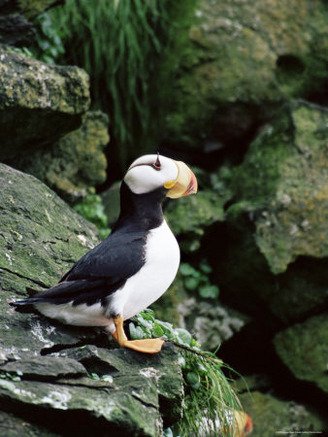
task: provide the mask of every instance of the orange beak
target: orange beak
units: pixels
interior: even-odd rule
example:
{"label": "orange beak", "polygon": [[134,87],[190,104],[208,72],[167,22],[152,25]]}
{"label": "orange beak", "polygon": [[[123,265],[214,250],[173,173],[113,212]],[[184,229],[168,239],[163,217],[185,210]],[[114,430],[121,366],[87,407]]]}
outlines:
{"label": "orange beak", "polygon": [[170,198],[178,198],[188,196],[192,194],[196,194],[198,189],[198,183],[196,178],[194,174],[186,164],[181,161],[174,161],[178,168],[178,175],[175,180],[167,181],[163,186],[168,189],[166,196]]}

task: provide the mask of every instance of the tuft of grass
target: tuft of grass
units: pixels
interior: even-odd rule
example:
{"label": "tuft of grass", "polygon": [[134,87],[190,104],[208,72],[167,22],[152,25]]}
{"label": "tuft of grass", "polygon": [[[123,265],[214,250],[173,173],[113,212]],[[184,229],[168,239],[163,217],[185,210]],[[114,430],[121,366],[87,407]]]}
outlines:
{"label": "tuft of grass", "polygon": [[129,325],[130,335],[134,339],[161,337],[173,342],[179,349],[179,359],[183,372],[185,391],[185,401],[183,418],[174,428],[166,431],[166,435],[178,435],[182,437],[203,435],[210,436],[218,436],[222,435],[230,437],[235,436],[235,411],[241,411],[242,407],[237,395],[231,385],[231,381],[225,375],[222,369],[233,370],[219,359],[214,353],[202,351],[198,342],[185,329],[175,328],[169,323],[158,320],[152,310],[148,309],[133,318]]}
{"label": "tuft of grass", "polygon": [[151,86],[156,76],[156,66],[168,38],[169,21],[167,11],[170,0],[100,0],[71,0],[62,7],[53,8],[49,13],[53,24],[65,45],[64,62],[77,65],[85,69],[90,75],[91,89],[94,105],[109,113],[112,125],[113,143],[117,144],[120,165],[124,166],[133,148],[138,149],[149,136],[152,125],[151,121],[158,105],[151,94]]}

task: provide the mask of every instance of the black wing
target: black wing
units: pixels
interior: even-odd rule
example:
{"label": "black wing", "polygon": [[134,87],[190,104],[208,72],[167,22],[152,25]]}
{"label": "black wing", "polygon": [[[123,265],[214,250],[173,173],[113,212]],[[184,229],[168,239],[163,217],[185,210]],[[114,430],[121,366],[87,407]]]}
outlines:
{"label": "black wing", "polygon": [[65,274],[61,281],[69,281],[77,279],[85,279],[102,278],[116,282],[118,280],[123,278],[126,279],[132,276],[141,268],[144,263],[144,248],[146,240],[146,233],[141,231],[139,232],[121,232],[117,231],[110,235],[97,246],[81,258],[72,268],[69,272]]}
{"label": "black wing", "polygon": [[73,305],[84,303],[89,305],[102,300],[109,295],[124,285],[127,279],[132,276],[140,270],[144,263],[144,248],[146,240],[145,232],[127,232],[122,233],[118,231],[110,235],[97,246],[81,258],[61,280],[58,284],[51,288],[27,299],[15,302],[14,306],[28,305],[45,302],[56,304],[61,304],[73,301]]}

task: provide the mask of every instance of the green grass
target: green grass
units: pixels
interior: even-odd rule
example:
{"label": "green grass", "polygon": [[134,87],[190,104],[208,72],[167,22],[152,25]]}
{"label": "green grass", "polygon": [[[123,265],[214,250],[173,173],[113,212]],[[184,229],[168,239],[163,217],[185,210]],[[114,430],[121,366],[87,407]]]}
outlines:
{"label": "green grass", "polygon": [[[179,351],[179,359],[183,372],[185,391],[185,401],[182,420],[173,427],[173,433],[182,437],[197,436],[201,434],[202,428],[211,429],[209,435],[217,436],[222,435],[229,437],[234,436],[234,411],[241,411],[242,407],[229,379],[225,375],[223,369],[232,370],[212,353],[201,350],[199,345],[186,329],[175,328],[169,323],[156,319],[153,311],[148,309],[134,317],[129,325],[130,334],[133,339],[160,337],[165,338],[175,344]],[[166,434],[171,435],[171,431]]]}
{"label": "green grass", "polygon": [[125,166],[132,147],[138,149],[151,135],[156,108],[151,89],[156,77],[156,66],[168,37],[168,24],[167,8],[170,0],[100,0],[68,0],[64,6],[55,8],[49,12],[53,26],[61,37],[65,48],[65,56],[62,58],[63,62],[81,66],[90,74],[93,103],[109,114],[113,133],[113,142],[117,144],[120,165]]}

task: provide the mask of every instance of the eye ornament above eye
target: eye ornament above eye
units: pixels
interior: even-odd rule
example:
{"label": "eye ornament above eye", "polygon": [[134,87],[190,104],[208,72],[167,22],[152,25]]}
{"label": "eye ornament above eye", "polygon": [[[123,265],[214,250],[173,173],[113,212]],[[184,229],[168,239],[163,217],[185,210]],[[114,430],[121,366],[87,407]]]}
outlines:
{"label": "eye ornament above eye", "polygon": [[161,164],[159,160],[159,156],[157,156],[157,158],[155,162],[155,163],[152,164],[152,165],[156,170],[160,170],[161,168]]}

